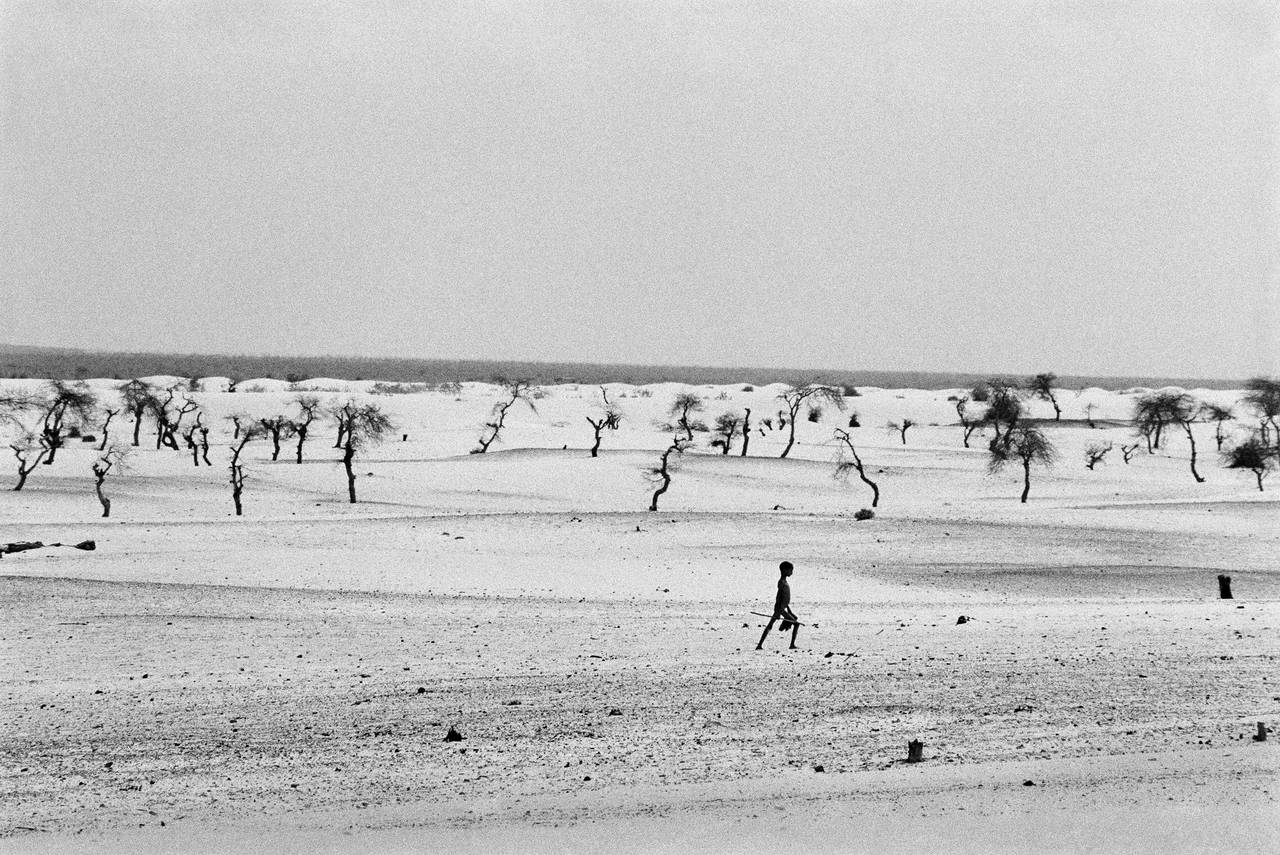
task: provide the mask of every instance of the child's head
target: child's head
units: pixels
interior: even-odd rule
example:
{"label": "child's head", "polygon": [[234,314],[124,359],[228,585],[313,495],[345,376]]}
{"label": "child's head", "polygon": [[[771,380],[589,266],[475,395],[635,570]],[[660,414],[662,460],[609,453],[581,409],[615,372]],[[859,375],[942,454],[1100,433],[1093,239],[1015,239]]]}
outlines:
{"label": "child's head", "polygon": [[784,577],[789,577],[793,572],[793,565],[788,561],[784,561],[779,564],[780,574]]}

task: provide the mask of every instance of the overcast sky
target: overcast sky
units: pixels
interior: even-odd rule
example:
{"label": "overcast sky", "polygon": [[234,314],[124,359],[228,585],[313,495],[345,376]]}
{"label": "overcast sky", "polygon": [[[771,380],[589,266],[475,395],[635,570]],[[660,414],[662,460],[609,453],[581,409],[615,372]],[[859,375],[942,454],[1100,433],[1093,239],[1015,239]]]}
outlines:
{"label": "overcast sky", "polygon": [[0,342],[126,349],[484,358],[1236,377],[1280,369],[1280,180],[1280,21],[1273,2],[628,2],[230,2],[0,2]]}

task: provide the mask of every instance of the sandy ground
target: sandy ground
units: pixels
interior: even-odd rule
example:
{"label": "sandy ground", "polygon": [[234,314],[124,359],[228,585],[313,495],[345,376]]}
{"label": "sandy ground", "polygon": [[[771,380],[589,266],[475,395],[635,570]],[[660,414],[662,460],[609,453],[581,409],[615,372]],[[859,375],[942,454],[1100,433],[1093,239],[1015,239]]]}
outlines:
{"label": "sandy ground", "polygon": [[[1204,485],[1189,478],[1185,445],[1086,471],[1078,459],[1085,443],[1127,436],[1123,427],[1056,426],[1064,462],[1035,481],[1030,504],[1019,505],[1017,475],[987,476],[981,451],[962,449],[944,392],[870,390],[853,402],[873,426],[906,410],[923,420],[906,445],[874,426],[855,434],[885,495],[874,521],[851,519],[869,499],[861,484],[832,481],[830,431],[839,414],[803,428],[794,459],[778,461],[779,435],[754,438],[751,458],[689,454],[659,514],[644,513],[648,489],[640,474],[664,439],[653,426],[672,390],[627,395],[631,427],[608,436],[600,459],[582,453],[593,390],[562,387],[518,417],[502,453],[465,454],[493,391],[477,384],[456,398],[433,393],[382,398],[411,438],[374,448],[360,466],[362,503],[347,505],[329,441],[313,443],[314,464],[271,463],[257,446],[243,519],[230,517],[223,465],[195,470],[186,456],[140,449],[127,476],[113,482],[114,518],[98,520],[83,448],[70,448],[20,492],[0,494],[0,540],[98,541],[98,551],[44,550],[0,558],[3,798],[0,848],[9,851],[747,851],[796,845],[815,851],[1266,851],[1280,845],[1280,743],[1251,741],[1257,722],[1280,723],[1280,507],[1245,476],[1216,467],[1210,426],[1202,426]],[[753,650],[782,557],[796,562],[795,607],[807,622],[795,652],[774,636],[763,653]],[[211,413],[231,405],[284,408],[285,392],[206,396]],[[1127,396],[1094,390],[1103,416],[1123,417]],[[725,390],[730,404],[768,406],[769,390]],[[1231,574],[1237,599],[1217,600],[1217,573]],[[911,738],[925,742],[925,763],[903,763]]]}

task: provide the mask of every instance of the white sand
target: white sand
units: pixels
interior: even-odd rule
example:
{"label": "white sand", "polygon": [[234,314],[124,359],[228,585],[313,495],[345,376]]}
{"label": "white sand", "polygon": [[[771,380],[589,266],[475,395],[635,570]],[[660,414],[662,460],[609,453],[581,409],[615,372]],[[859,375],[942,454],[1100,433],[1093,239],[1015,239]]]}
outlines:
{"label": "white sand", "polygon": [[[653,515],[642,471],[666,440],[653,426],[678,387],[610,387],[627,418],[596,460],[585,455],[596,388],[553,387],[537,410],[513,409],[506,440],[485,456],[468,456],[495,390],[467,383],[459,399],[436,393],[378,397],[402,427],[357,464],[361,504],[348,505],[329,426],[314,431],[306,465],[267,461],[265,442],[252,447],[245,517],[233,518],[222,447],[211,470],[144,443],[126,476],[108,482],[114,517],[101,521],[88,476],[89,446],[69,445],[19,493],[0,493],[0,540],[98,541],[99,551],[45,550],[0,558],[4,696],[2,847],[14,851],[437,851],[752,850],[793,846],[819,851],[1264,851],[1280,839],[1278,740],[1250,742],[1257,720],[1280,725],[1280,507],[1245,474],[1218,467],[1210,424],[1197,427],[1204,485],[1189,476],[1186,439],[1174,433],[1165,452],[1086,470],[1080,456],[1089,442],[1129,440],[1125,426],[1086,428],[1079,407],[1093,401],[1100,423],[1126,418],[1133,397],[1094,389],[1063,400],[1065,424],[1050,429],[1064,456],[1055,471],[1034,474],[1030,504],[1019,505],[1020,473],[986,474],[982,439],[963,450],[948,391],[863,390],[855,439],[884,495],[875,521],[854,522],[852,512],[870,503],[863,484],[832,481],[830,430],[848,419],[829,409],[821,424],[802,423],[791,460],[778,460],[783,435],[753,436],[750,459],[708,453],[705,433]],[[795,607],[807,621],[799,652],[753,651],[781,558],[796,562]],[[213,415],[287,410],[288,392],[198,394]],[[708,388],[707,423],[724,408],[752,406],[754,420],[777,411],[776,389]],[[903,415],[919,420],[904,448],[882,425]],[[925,763],[901,764],[909,738],[925,741]],[[1218,572],[1231,574],[1238,599],[1216,600]],[[467,740],[442,742],[452,724]]]}

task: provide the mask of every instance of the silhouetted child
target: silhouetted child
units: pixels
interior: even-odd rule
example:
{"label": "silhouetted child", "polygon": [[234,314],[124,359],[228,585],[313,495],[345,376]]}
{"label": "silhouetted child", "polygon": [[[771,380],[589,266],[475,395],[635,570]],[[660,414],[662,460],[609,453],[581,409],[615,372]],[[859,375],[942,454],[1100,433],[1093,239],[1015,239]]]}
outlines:
{"label": "silhouetted child", "polygon": [[793,565],[787,561],[783,561],[779,566],[780,574],[774,608],[772,616],[765,628],[756,649],[763,649],[763,644],[774,624],[781,618],[782,622],[779,626],[780,631],[785,633],[789,628],[792,632],[790,649],[796,649],[795,643],[799,625],[798,618],[790,607],[791,594],[788,579],[793,573]]}

